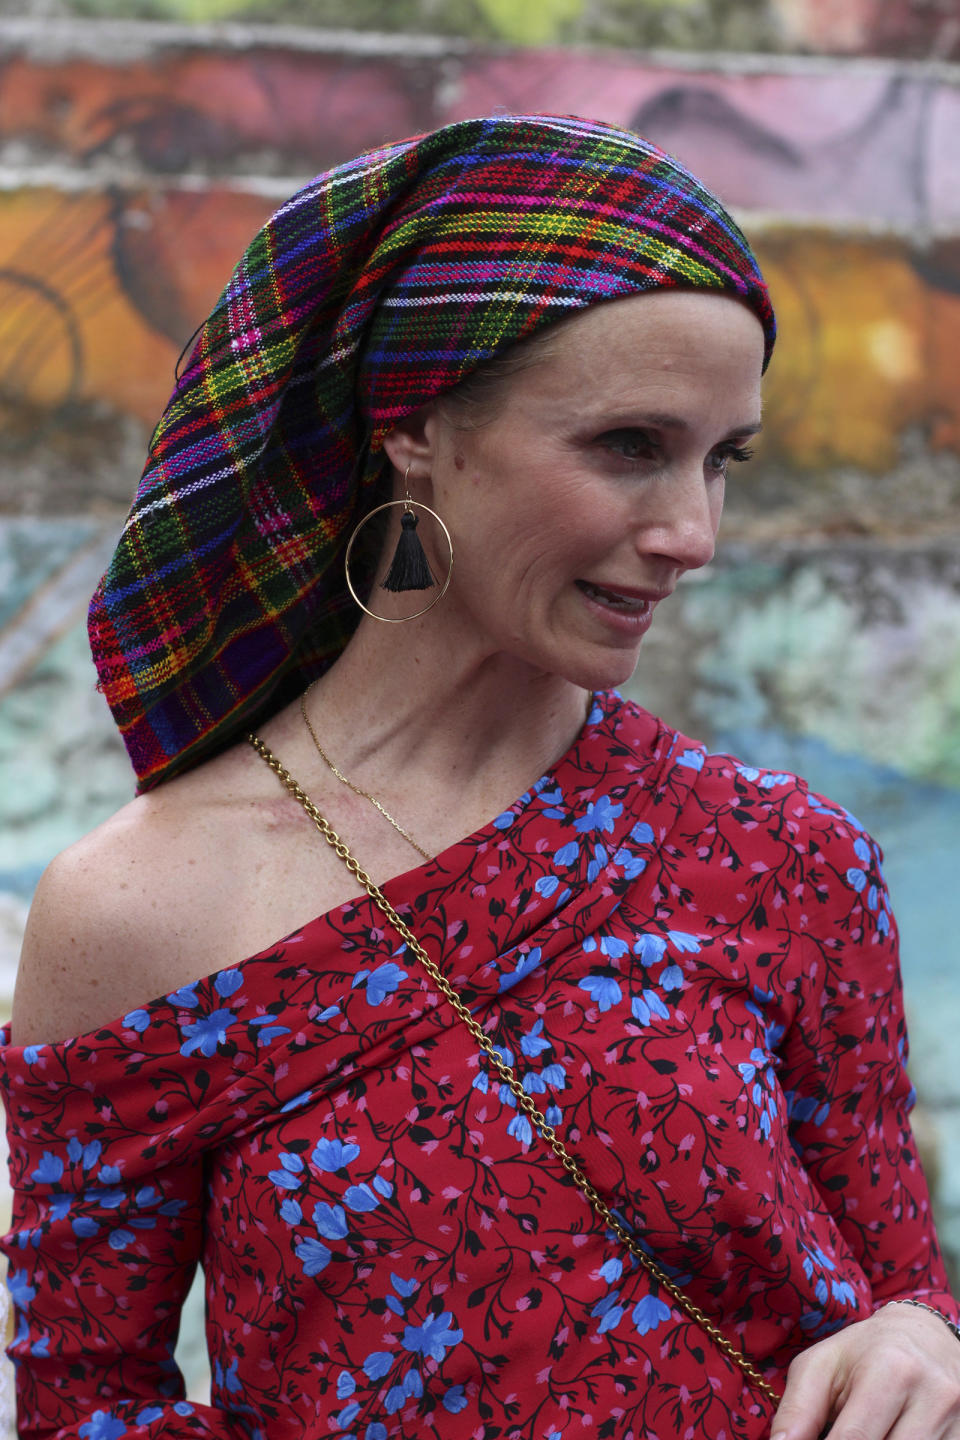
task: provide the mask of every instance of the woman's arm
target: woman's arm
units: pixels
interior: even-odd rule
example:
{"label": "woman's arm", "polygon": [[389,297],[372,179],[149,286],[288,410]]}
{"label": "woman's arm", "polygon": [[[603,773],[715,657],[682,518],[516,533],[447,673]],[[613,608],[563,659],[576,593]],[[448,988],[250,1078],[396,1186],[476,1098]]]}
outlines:
{"label": "woman's arm", "polygon": [[795,1360],[771,1432],[788,1440],[816,1440],[829,1421],[833,1440],[960,1440],[960,1343],[937,1315],[896,1301],[914,1297],[956,1320],[931,1216],[929,1198],[909,1123],[913,1092],[905,1071],[907,1052],[896,933],[876,845],[846,816],[812,796],[803,913],[805,955],[802,1005],[794,1031],[786,1040],[782,1082],[790,1095],[792,1140],[843,1236],[872,1283],[875,1313],[810,1347]]}
{"label": "woman's arm", "polygon": [[[181,1309],[195,1270],[200,1246],[201,1177],[198,1166],[171,1167],[127,1183],[95,1159],[96,1140],[84,1137],[64,1146],[54,1141],[36,1166],[32,1158],[16,1177],[12,1226],[0,1244],[8,1259],[8,1283],[15,1305],[15,1334],[7,1353],[14,1362],[19,1436],[24,1440],[79,1436],[86,1440],[112,1440],[121,1436],[215,1436],[219,1440],[235,1440],[238,1433],[223,1412],[185,1402],[183,1380],[173,1358]],[[13,1165],[23,1152],[11,1133]]]}
{"label": "woman's arm", "polygon": [[[206,1436],[234,1440],[239,1433],[222,1410],[188,1403],[173,1355],[182,1307],[201,1253],[203,1201],[202,1157],[166,1164],[154,1151],[150,1108],[159,1095],[141,1101],[114,1028],[96,1030],[130,998],[153,994],[148,977],[136,978],[135,917],[118,926],[116,873],[100,871],[99,885],[79,851],[60,858],[44,879],[30,919],[15,1003],[14,1034],[21,1043],[0,1048],[0,1080],[7,1117],[13,1202],[12,1225],[0,1245],[8,1260],[8,1283],[15,1305],[15,1335],[7,1351],[14,1363],[20,1440],[118,1440],[122,1436]],[[117,994],[110,980],[127,956],[126,996]]]}

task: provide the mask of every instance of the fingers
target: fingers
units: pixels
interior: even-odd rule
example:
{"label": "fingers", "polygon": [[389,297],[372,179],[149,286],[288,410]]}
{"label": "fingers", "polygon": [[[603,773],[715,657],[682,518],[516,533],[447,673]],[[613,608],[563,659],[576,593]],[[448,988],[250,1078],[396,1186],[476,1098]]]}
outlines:
{"label": "fingers", "polygon": [[838,1357],[834,1355],[830,1342],[826,1340],[797,1356],[789,1367],[786,1388],[771,1425],[771,1440],[817,1440],[832,1417],[834,1403]]}
{"label": "fingers", "polygon": [[[798,1357],[790,1367],[785,1391],[771,1426],[771,1440],[817,1440],[828,1435],[830,1440],[960,1440],[960,1363],[952,1353],[947,1357],[954,1360],[953,1374],[938,1367],[927,1346],[911,1354],[911,1347],[893,1349],[876,1341],[876,1332],[884,1330],[873,1320],[874,1337],[866,1351],[854,1342],[870,1332],[854,1327],[816,1345]],[[940,1338],[933,1331],[930,1341]]]}
{"label": "fingers", "polygon": [[907,1413],[904,1409],[905,1397],[901,1391],[889,1388],[881,1382],[873,1385],[859,1384],[847,1400],[837,1407],[837,1416],[824,1432],[832,1440],[934,1440],[941,1432],[927,1428],[902,1430],[902,1422]]}
{"label": "fingers", "polygon": [[960,1440],[960,1418],[952,1408],[949,1413],[938,1408],[933,1410],[924,1405],[911,1405],[906,1408],[885,1440]]}

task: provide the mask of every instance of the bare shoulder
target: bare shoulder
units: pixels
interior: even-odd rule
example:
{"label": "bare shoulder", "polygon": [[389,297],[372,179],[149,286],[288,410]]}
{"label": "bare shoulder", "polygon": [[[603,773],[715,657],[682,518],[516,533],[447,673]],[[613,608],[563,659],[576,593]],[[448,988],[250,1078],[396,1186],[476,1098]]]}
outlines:
{"label": "bare shoulder", "polygon": [[[216,968],[218,925],[245,877],[244,840],[251,826],[237,823],[238,816],[255,807],[255,798],[243,790],[244,770],[217,762],[130,802],[104,823],[56,857],[41,877],[28,919],[13,1003],[12,1038],[16,1045],[54,1043],[102,1025],[134,1008]],[[211,784],[214,774],[227,784]]]}

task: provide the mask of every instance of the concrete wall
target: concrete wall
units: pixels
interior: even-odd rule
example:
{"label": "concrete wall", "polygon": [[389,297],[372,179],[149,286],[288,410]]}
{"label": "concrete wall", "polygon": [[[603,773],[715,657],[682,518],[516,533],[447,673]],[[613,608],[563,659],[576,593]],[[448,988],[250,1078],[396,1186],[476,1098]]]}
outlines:
{"label": "concrete wall", "polygon": [[[82,613],[135,485],[149,428],[169,391],[177,352],[212,303],[252,231],[307,176],[378,141],[496,108],[587,113],[641,129],[697,170],[738,210],[767,270],[782,325],[758,459],[732,482],[722,555],[708,573],[688,579],[649,637],[633,693],[677,724],[750,760],[798,770],[856,812],[882,839],[901,925],[917,1081],[942,1233],[955,1267],[960,1259],[960,1087],[950,1047],[960,1021],[955,919],[948,913],[960,852],[960,112],[960,47],[950,5],[788,0],[704,4],[563,0],[527,7],[487,0],[431,8],[461,33],[449,36],[39,19],[76,9],[110,11],[109,3],[13,5],[0,6],[0,1012],[8,1007],[23,921],[36,878],[51,855],[130,797],[130,772],[93,683]],[[574,34],[681,42],[709,30],[713,43],[753,43],[771,53],[639,53],[547,47]],[[421,26],[429,3],[384,5],[356,4],[357,22]],[[151,14],[204,16],[255,10],[211,0],[155,0]],[[184,1322],[194,1386],[202,1390],[196,1302]],[[464,38],[478,33],[540,47],[479,46]],[[324,0],[300,0],[300,13],[322,14]]]}
{"label": "concrete wall", "polygon": [[351,0],[347,8],[341,0],[0,0],[0,17],[28,16],[45,20],[66,16],[154,19],[197,22],[237,19],[339,28],[347,19],[353,30],[405,34],[440,33],[476,42],[536,46],[550,44],[689,49],[853,55],[887,55],[897,58],[960,59],[960,25],[954,0],[523,0]]}

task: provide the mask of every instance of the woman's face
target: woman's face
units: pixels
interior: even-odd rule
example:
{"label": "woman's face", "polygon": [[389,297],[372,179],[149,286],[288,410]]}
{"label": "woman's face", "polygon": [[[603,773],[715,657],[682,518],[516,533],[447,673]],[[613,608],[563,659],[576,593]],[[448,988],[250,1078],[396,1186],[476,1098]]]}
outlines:
{"label": "woman's face", "polygon": [[491,418],[472,429],[457,422],[457,408],[436,404],[421,412],[422,426],[409,432],[412,493],[438,510],[452,533],[456,557],[451,587],[441,604],[452,607],[486,655],[502,651],[588,689],[602,688],[629,679],[656,605],[672,592],[683,573],[712,559],[728,467],[737,462],[760,421],[760,378],[765,339],[759,322],[741,303],[717,293],[660,291],[594,306],[561,327],[531,366],[504,382]]}

